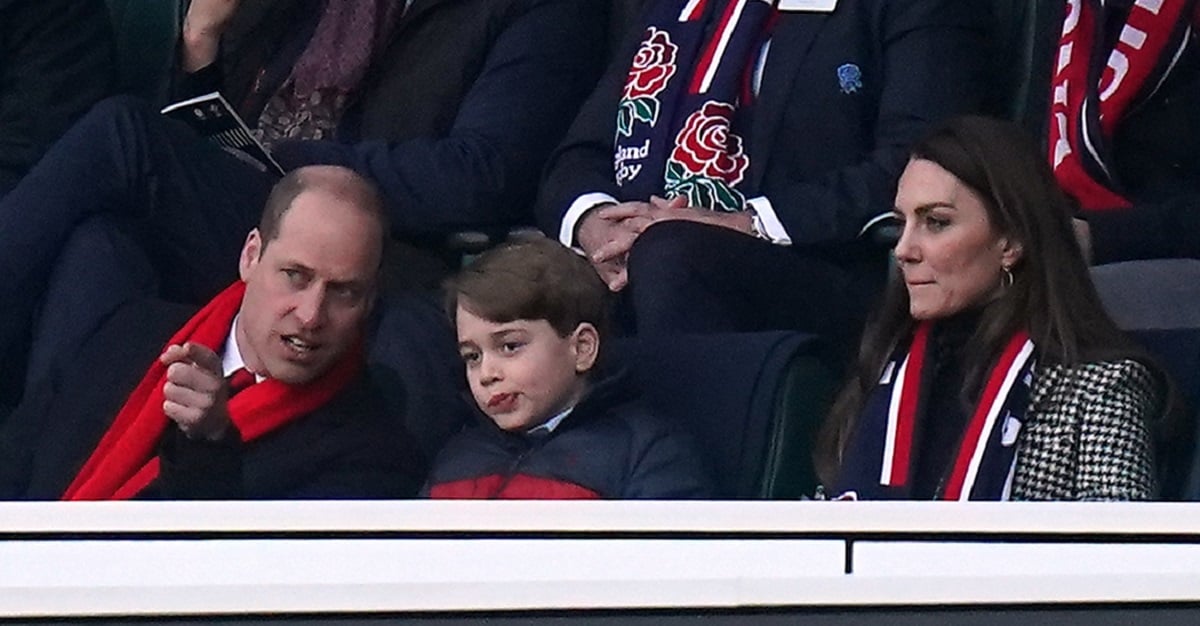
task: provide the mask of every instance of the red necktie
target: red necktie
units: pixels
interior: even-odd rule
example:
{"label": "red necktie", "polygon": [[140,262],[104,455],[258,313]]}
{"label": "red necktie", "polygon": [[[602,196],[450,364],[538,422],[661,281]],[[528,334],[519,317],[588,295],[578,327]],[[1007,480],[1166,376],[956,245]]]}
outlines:
{"label": "red necktie", "polygon": [[247,369],[243,367],[236,370],[228,377],[229,391],[230,398],[239,392],[257,382],[256,376]]}

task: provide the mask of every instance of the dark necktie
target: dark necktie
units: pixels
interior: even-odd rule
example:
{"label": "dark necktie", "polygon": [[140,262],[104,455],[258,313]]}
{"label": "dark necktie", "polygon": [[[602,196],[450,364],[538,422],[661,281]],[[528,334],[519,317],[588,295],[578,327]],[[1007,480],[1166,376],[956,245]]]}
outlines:
{"label": "dark necktie", "polygon": [[228,377],[229,391],[229,396],[232,397],[241,391],[257,382],[255,375],[246,368],[239,368]]}

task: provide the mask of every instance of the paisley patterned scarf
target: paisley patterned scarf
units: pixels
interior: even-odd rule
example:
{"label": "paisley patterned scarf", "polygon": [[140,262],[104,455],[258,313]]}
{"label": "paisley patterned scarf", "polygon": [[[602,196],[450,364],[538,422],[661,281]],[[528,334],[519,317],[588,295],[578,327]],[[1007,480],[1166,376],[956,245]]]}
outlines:
{"label": "paisley patterned scarf", "polygon": [[388,42],[395,25],[407,4],[404,0],[327,0],[321,17],[307,46],[296,61],[290,76],[267,103],[257,122],[262,141],[267,144],[280,139],[331,139],[349,101],[360,87],[369,67]]}

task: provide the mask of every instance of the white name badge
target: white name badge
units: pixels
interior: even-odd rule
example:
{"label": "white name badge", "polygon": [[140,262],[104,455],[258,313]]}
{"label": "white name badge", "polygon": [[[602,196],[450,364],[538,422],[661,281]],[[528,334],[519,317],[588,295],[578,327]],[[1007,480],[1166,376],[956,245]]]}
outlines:
{"label": "white name badge", "polygon": [[784,12],[819,12],[828,13],[834,11],[838,0],[779,0],[777,6],[778,10]]}

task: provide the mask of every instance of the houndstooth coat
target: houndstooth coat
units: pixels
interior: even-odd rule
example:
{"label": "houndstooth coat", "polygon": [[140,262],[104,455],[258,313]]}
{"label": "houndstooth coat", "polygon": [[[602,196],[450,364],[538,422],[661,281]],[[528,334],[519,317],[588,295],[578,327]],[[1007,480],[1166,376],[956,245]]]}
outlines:
{"label": "houndstooth coat", "polygon": [[1156,494],[1149,423],[1158,418],[1164,403],[1162,386],[1153,372],[1139,361],[1119,360],[1068,366],[1060,365],[1041,367],[1036,370],[1029,410],[1020,435],[1011,497],[1015,500],[1127,500],[1152,498]]}

